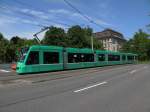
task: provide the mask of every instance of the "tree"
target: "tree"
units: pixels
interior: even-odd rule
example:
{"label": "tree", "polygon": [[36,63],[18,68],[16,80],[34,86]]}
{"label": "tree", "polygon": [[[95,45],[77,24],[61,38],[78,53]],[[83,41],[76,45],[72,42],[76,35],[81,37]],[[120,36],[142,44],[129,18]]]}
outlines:
{"label": "tree", "polygon": [[75,47],[82,48],[88,46],[87,44],[87,40],[85,36],[85,31],[78,25],[74,26],[71,26],[73,27],[69,28],[67,33],[70,41],[70,47]]}
{"label": "tree", "polygon": [[148,35],[145,31],[144,33],[141,29],[139,31],[134,34],[133,38],[128,41],[123,47],[123,49],[122,47],[123,51],[128,52],[130,52],[138,54],[139,58],[139,60],[146,60],[150,59],[150,57],[148,55],[149,51],[148,53],[150,46],[149,47],[150,41],[150,39],[147,37],[149,37],[149,33]]}
{"label": "tree", "polygon": [[13,36],[10,40],[11,43],[16,44],[20,44],[20,42],[22,39],[20,37],[16,36],[14,38]]}
{"label": "tree", "polygon": [[54,45],[63,46],[67,46],[67,42],[66,44],[67,39],[64,29],[51,26],[47,32],[46,32],[43,41],[42,39],[42,44],[49,45]]}
{"label": "tree", "polygon": [[38,44],[36,40],[34,39],[24,39],[24,46],[26,46],[37,45]]}
{"label": "tree", "polygon": [[0,63],[7,61],[6,60],[6,53],[7,55],[6,47],[8,46],[9,42],[7,39],[6,40],[2,34],[1,32],[0,34]]}
{"label": "tree", "polygon": [[93,36],[93,32],[91,28],[88,27],[82,28],[80,26],[76,25],[77,26],[73,26],[70,28],[69,29],[67,33],[70,41],[70,47],[86,48],[91,48],[91,37],[93,38],[93,45],[95,49],[102,49],[102,45],[101,42],[100,42],[95,38],[92,37]]}
{"label": "tree", "polygon": [[94,45],[93,43],[94,49],[104,50],[102,42],[96,38],[95,37],[93,41]]}
{"label": "tree", "polygon": [[0,41],[4,38],[1,32],[0,35]]}
{"label": "tree", "polygon": [[150,60],[150,37],[149,40],[146,47],[147,47],[147,55],[149,58]]}

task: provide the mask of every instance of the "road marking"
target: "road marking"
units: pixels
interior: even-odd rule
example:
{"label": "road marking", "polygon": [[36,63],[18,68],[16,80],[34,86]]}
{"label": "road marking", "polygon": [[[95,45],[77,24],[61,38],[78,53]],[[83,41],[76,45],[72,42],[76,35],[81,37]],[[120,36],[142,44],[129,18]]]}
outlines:
{"label": "road marking", "polygon": [[74,91],[75,93],[83,91],[94,87],[102,85],[108,83],[105,81],[91,86],[88,86],[84,88],[77,90]]}
{"label": "road marking", "polygon": [[11,71],[0,69],[1,72],[11,72]]}
{"label": "road marking", "polygon": [[131,74],[135,73],[137,70],[133,70],[129,73]]}

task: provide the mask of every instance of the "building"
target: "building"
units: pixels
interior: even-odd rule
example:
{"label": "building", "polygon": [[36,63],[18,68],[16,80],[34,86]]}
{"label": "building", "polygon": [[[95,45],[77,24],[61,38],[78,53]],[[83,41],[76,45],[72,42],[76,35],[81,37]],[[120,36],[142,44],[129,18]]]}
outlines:
{"label": "building", "polygon": [[120,50],[122,46],[126,41],[123,35],[123,34],[120,33],[111,29],[105,29],[104,31],[100,32],[98,32],[94,33],[95,38],[96,38],[101,41],[105,50],[115,51],[119,51]]}

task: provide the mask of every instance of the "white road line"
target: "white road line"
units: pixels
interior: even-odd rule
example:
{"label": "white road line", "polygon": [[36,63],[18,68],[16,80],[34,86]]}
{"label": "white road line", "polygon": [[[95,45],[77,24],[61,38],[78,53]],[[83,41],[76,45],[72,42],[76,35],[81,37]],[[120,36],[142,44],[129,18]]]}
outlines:
{"label": "white road line", "polygon": [[131,74],[135,73],[137,70],[133,70],[129,73]]}
{"label": "white road line", "polygon": [[88,86],[84,88],[77,90],[74,91],[75,93],[83,91],[94,87],[102,85],[108,83],[105,81],[91,86]]}
{"label": "white road line", "polygon": [[11,72],[11,71],[0,69],[1,72]]}

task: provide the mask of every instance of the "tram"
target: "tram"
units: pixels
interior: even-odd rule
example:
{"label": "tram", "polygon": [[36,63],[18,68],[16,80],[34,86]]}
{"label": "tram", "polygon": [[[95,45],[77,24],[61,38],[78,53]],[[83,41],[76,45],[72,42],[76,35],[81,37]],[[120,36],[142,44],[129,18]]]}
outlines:
{"label": "tram", "polygon": [[37,73],[40,72],[58,71],[63,70],[76,69],[92,67],[106,66],[110,65],[127,64],[133,64],[137,63],[137,54],[129,53],[124,53],[116,52],[101,50],[93,50],[86,48],[78,49],[80,48],[67,48],[55,46],[48,46],[38,45],[34,45],[32,46],[23,48],[20,50],[19,57],[16,68],[16,72],[19,74]]}

